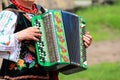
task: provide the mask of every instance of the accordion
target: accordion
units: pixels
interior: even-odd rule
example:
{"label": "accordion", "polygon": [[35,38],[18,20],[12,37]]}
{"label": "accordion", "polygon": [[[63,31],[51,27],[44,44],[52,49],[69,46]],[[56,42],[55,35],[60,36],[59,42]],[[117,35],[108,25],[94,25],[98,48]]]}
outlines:
{"label": "accordion", "polygon": [[42,35],[39,39],[39,41],[35,43],[36,49],[37,59],[39,64],[45,68],[47,70],[57,70],[64,74],[71,74],[77,72],[81,72],[79,71],[86,70],[87,68],[86,51],[82,38],[85,33],[85,22],[83,18],[72,13],[66,11],[56,10],[48,10],[48,11],[42,14],[32,17],[32,26],[38,26]]}

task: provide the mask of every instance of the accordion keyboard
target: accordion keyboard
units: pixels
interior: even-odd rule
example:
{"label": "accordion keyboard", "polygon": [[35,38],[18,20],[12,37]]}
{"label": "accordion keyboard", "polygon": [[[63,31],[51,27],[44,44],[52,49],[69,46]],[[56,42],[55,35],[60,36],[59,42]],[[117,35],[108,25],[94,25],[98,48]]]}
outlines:
{"label": "accordion keyboard", "polygon": [[44,26],[45,32],[45,33],[47,44],[48,45],[50,46],[47,46],[48,50],[49,53],[53,53],[49,55],[52,55],[50,56],[49,56],[50,62],[56,62],[57,60],[56,59],[56,55],[55,54],[57,53],[56,50],[57,52],[54,38],[55,34],[54,36],[53,25],[52,14],[49,13],[49,14],[44,15],[43,20],[44,25],[45,27]]}
{"label": "accordion keyboard", "polygon": [[[55,47],[56,49],[55,45],[54,41],[55,41],[53,37],[54,37],[53,34],[54,33],[53,30],[53,25],[52,18],[51,14],[46,14],[45,16],[44,14],[43,20],[43,24],[41,24],[40,20],[36,20],[35,26],[38,26],[40,30],[40,33],[43,35],[42,33],[45,33],[43,37],[42,35],[39,39],[39,42],[37,42],[38,48],[38,50],[40,54],[39,57],[40,55],[40,61],[42,62],[46,62],[47,57],[46,59],[45,57],[47,56],[46,53],[46,48],[45,47],[47,46],[47,48],[48,52],[53,54],[49,54],[52,56],[49,56],[50,62],[54,62],[58,60],[56,60],[56,55],[55,54],[56,52]],[[45,26],[43,32],[42,29],[41,25],[42,25],[44,25]],[[44,40],[46,40],[46,43],[44,43]],[[48,45],[49,45],[48,47],[47,44]]]}

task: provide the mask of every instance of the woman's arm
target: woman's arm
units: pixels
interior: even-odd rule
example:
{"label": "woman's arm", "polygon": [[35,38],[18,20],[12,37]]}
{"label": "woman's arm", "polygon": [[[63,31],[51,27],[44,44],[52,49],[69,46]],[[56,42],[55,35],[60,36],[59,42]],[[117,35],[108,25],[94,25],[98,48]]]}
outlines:
{"label": "woman's arm", "polygon": [[20,53],[20,44],[19,44],[17,39],[15,35],[14,36],[15,24],[17,19],[17,15],[13,12],[9,11],[3,11],[1,12],[0,13],[0,57],[3,58],[8,59],[13,61],[17,61],[19,53]]}

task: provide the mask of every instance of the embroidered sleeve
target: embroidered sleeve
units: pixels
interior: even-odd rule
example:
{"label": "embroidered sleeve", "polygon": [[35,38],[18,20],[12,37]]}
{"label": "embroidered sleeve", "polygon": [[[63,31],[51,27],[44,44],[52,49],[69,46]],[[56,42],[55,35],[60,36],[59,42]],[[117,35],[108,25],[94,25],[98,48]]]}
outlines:
{"label": "embroidered sleeve", "polygon": [[2,11],[0,14],[0,57],[3,58],[11,60],[16,62],[18,59],[18,58],[20,51],[20,44],[19,44],[17,39],[14,34],[16,19],[17,21],[17,16],[14,12],[8,11]]}

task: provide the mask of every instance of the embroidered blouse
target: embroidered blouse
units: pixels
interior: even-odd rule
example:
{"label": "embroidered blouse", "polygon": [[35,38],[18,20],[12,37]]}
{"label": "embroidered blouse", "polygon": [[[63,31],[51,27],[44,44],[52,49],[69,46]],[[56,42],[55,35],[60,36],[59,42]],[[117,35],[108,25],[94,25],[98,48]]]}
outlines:
{"label": "embroidered blouse", "polygon": [[19,57],[20,51],[20,43],[18,43],[18,41],[15,35],[14,34],[15,26],[17,18],[17,15],[13,12],[5,10],[1,12],[0,15],[0,57],[6,59],[16,62],[17,62]]}

